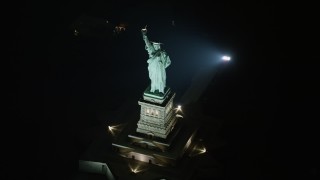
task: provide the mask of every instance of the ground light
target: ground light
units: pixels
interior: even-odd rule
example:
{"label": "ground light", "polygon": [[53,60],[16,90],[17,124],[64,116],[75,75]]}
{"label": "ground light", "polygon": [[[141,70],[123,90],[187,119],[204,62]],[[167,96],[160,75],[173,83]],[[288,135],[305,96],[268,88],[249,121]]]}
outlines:
{"label": "ground light", "polygon": [[182,112],[182,108],[181,105],[178,105],[176,109],[175,107],[176,113],[178,112]]}
{"label": "ground light", "polygon": [[108,125],[107,127],[108,133],[109,131],[112,135],[113,136],[114,136],[120,132],[121,130],[122,132],[122,130],[126,124],[119,124],[117,125],[112,125],[114,126]]}

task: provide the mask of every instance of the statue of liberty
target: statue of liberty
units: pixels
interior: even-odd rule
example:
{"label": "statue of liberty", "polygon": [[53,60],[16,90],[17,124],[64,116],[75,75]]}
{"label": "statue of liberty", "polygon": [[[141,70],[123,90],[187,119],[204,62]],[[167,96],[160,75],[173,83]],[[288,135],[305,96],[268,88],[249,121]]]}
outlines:
{"label": "statue of liberty", "polygon": [[166,86],[166,73],[165,68],[167,68],[171,63],[171,61],[169,57],[165,51],[161,49],[161,43],[148,41],[149,40],[146,34],[147,34],[147,29],[145,28],[141,30],[144,42],[145,42],[145,49],[147,50],[149,57],[148,62],[147,60],[148,65],[149,77],[151,81],[151,85],[150,90],[151,93],[164,93],[164,90]]}

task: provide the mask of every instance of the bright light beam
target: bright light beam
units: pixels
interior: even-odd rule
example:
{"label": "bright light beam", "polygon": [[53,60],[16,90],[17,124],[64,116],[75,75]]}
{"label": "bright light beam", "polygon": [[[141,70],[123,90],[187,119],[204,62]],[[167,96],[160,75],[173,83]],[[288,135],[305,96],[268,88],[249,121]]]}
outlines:
{"label": "bright light beam", "polygon": [[231,57],[229,56],[222,56],[222,60],[226,61],[230,61],[231,59]]}

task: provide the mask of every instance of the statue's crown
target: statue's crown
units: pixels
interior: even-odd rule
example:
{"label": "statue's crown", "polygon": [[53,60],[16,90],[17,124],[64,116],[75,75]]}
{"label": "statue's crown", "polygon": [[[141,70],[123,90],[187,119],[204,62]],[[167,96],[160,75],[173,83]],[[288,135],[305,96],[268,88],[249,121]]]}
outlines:
{"label": "statue's crown", "polygon": [[156,42],[152,42],[152,44],[159,45],[163,44],[164,43]]}

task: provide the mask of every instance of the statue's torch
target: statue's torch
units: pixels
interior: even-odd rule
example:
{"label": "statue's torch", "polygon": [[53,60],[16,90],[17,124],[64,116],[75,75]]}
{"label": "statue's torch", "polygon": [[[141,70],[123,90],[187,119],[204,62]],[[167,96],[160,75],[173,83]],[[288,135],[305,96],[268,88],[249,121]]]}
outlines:
{"label": "statue's torch", "polygon": [[147,26],[146,24],[145,28],[141,29],[142,33],[145,34],[147,33]]}

